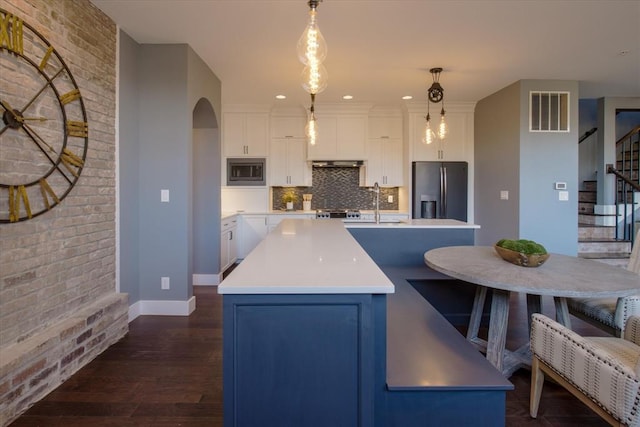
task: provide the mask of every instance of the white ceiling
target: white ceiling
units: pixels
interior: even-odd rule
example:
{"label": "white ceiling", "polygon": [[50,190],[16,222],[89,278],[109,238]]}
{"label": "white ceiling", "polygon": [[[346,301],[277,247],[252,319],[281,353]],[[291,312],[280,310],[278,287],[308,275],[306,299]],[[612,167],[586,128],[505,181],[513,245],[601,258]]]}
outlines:
{"label": "white ceiling", "polygon": [[[413,102],[426,102],[426,89],[432,82],[429,68],[444,67],[440,80],[445,92],[445,101],[477,101],[521,79],[548,79],[579,80],[581,98],[596,98],[605,96],[640,97],[640,1],[602,0],[367,0],[325,0],[318,6],[318,24],[328,44],[328,56],[324,63],[329,73],[328,88],[317,96],[317,103],[369,103],[379,105],[402,105],[402,95],[413,95]],[[309,96],[299,84],[303,65],[297,61],[296,43],[306,25],[309,9],[306,0],[90,0],[139,43],[188,43],[222,81],[224,103],[245,104],[309,105]],[[275,101],[275,94],[287,95],[286,101]],[[344,94],[354,95],[353,101],[342,101]]]}

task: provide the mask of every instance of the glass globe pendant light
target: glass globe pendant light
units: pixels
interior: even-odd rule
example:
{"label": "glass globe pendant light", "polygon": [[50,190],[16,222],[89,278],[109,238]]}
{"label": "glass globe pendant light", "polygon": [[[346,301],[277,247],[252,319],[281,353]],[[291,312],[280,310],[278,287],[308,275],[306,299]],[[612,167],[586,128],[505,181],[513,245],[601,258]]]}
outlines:
{"label": "glass globe pendant light", "polygon": [[310,8],[309,15],[309,21],[297,44],[297,52],[299,60],[305,65],[308,65],[311,60],[314,60],[320,63],[323,62],[327,54],[327,45],[324,38],[319,29],[317,23],[317,6],[321,0],[310,0],[308,4]]}
{"label": "glass globe pendant light", "polygon": [[326,57],[328,48],[325,41],[317,25],[317,6],[323,0],[309,0],[308,4],[310,8],[309,15],[309,21],[297,44],[297,52],[298,58],[305,66],[301,74],[302,88],[311,95],[311,103],[310,112],[305,129],[305,133],[309,144],[313,146],[316,144],[318,137],[318,129],[317,120],[315,116],[315,95],[321,92],[327,87],[328,73],[322,63]]}
{"label": "glass globe pendant light", "polygon": [[445,120],[445,114],[444,105],[441,110],[441,119],[438,128],[438,137],[440,140],[444,140],[448,134],[448,126]]}
{"label": "glass globe pendant light", "polygon": [[307,123],[305,127],[305,135],[310,145],[315,145],[317,141],[318,137],[318,132],[317,121],[315,115],[315,109],[314,105],[315,99],[315,95],[311,93],[311,105]]}
{"label": "glass globe pendant light", "polygon": [[430,119],[430,114],[427,114],[426,118],[426,122],[425,129],[423,136],[422,141],[425,144],[430,144],[436,139],[436,135],[431,128],[430,123],[431,117]]}
{"label": "glass globe pendant light", "polygon": [[328,75],[326,68],[321,63],[311,63],[305,66],[301,74],[302,87],[307,92],[311,94],[316,94],[322,92],[327,87]]}
{"label": "glass globe pendant light", "polygon": [[430,102],[429,99],[427,100],[428,112],[426,118],[426,122],[425,127],[422,138],[422,143],[429,145],[430,144],[436,139],[436,135],[431,128],[430,106]]}

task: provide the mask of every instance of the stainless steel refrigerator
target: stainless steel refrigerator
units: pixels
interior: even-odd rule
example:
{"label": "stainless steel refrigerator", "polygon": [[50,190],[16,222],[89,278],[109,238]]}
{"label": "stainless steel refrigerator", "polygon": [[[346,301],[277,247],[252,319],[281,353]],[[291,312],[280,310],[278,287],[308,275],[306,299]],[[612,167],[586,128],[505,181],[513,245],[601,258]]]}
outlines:
{"label": "stainless steel refrigerator", "polygon": [[413,207],[412,218],[446,218],[467,221],[467,198],[468,166],[467,162],[453,162],[421,161],[412,163],[412,195]]}

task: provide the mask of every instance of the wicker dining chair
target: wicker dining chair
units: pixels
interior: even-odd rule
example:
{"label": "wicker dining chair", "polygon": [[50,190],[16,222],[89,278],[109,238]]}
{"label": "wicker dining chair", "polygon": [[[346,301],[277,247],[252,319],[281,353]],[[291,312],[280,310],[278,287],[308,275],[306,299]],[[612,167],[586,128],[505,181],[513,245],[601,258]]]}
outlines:
{"label": "wicker dining chair", "polygon": [[[571,314],[609,333],[618,337],[622,337],[627,319],[634,315],[640,315],[640,295],[615,298],[567,298],[568,309]],[[640,229],[636,236],[634,245],[632,249],[627,269],[640,275]]]}
{"label": "wicker dining chair", "polygon": [[566,389],[611,425],[618,426],[639,427],[640,421],[640,317],[634,316],[630,317],[625,329],[624,338],[612,337],[583,337],[553,320],[541,314],[533,314],[531,330],[531,350],[533,354],[531,378],[530,413],[532,419],[537,417],[545,376],[549,377]]}

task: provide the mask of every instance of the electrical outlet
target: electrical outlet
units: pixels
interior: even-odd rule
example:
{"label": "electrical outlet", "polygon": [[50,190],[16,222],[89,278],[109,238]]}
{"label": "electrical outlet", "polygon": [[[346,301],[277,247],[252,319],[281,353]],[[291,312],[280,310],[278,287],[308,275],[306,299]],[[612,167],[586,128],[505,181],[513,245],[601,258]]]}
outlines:
{"label": "electrical outlet", "polygon": [[388,203],[393,203],[393,199],[394,199],[393,195],[388,195]]}
{"label": "electrical outlet", "polygon": [[164,290],[169,290],[170,288],[170,278],[168,277],[161,277],[161,289]]}

